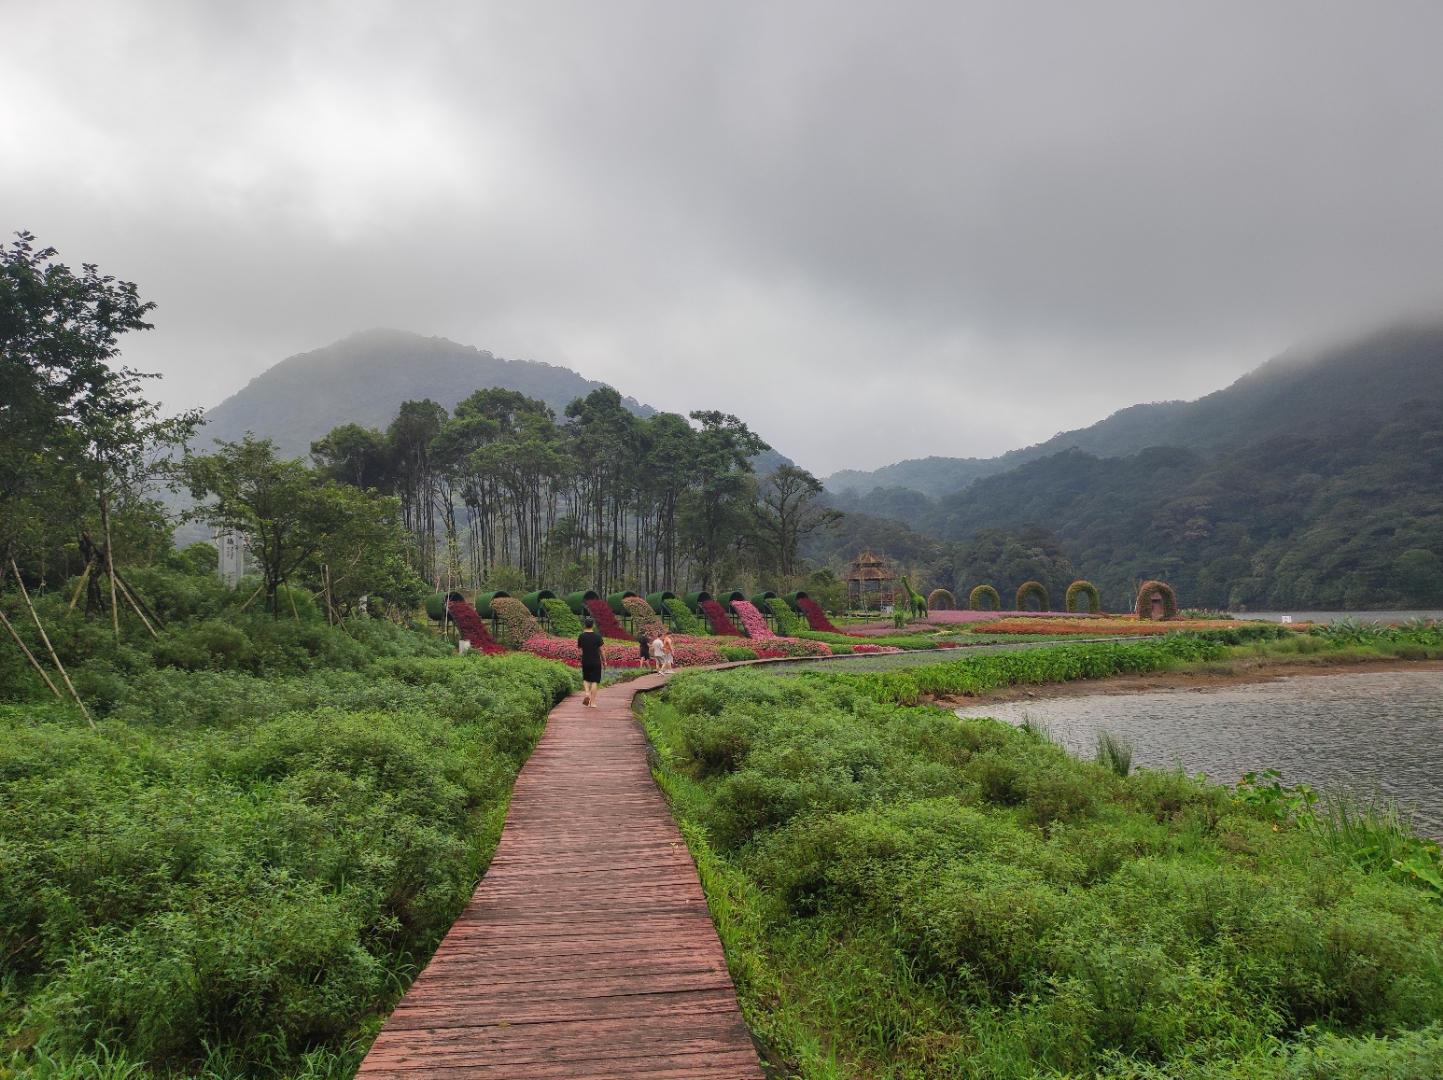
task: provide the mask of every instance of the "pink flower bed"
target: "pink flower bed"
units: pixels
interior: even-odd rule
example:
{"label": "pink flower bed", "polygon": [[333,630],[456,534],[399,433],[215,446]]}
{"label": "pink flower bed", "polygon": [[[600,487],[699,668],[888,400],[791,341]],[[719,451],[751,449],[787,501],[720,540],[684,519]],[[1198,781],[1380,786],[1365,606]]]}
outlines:
{"label": "pink flower bed", "polygon": [[714,634],[720,636],[743,636],[739,630],[732,624],[725,610],[720,603],[714,600],[707,600],[700,603],[700,608],[706,615]]}
{"label": "pink flower bed", "polygon": [[768,625],[765,618],[756,606],[746,601],[732,601],[732,607],[739,617],[747,637],[755,640],[770,639],[776,636]]}
{"label": "pink flower bed", "polygon": [[621,641],[635,641],[634,637],[625,631],[604,599],[586,600],[586,608],[595,620],[597,630],[601,633],[603,638]]}
{"label": "pink flower bed", "polygon": [[493,599],[491,606],[499,624],[501,637],[503,641],[515,648],[519,648],[536,636],[544,636],[544,630],[520,599],[503,597]]}
{"label": "pink flower bed", "polygon": [[447,604],[447,609],[461,636],[470,646],[486,655],[494,655],[508,651],[492,638],[484,621],[469,603],[462,601],[452,601]]}
{"label": "pink flower bed", "polygon": [[869,643],[860,643],[851,646],[853,654],[897,653],[905,651],[898,647],[886,646],[881,646]]}
{"label": "pink flower bed", "polygon": [[645,599],[638,597],[623,598],[623,605],[632,618],[636,634],[651,640],[666,633],[666,628],[660,617]]}
{"label": "pink flower bed", "polygon": [[[725,662],[716,647],[694,637],[674,636],[674,661],[677,667],[707,666]],[[580,666],[580,651],[574,641],[543,636],[538,636],[526,642],[523,647],[526,652],[576,667]],[[642,666],[638,647],[634,644],[622,642],[606,642],[602,648],[603,666],[614,668],[638,668]]]}
{"label": "pink flower bed", "polygon": [[808,597],[799,597],[796,602],[806,617],[811,630],[835,633],[840,633],[837,627],[833,624],[819,605]]}

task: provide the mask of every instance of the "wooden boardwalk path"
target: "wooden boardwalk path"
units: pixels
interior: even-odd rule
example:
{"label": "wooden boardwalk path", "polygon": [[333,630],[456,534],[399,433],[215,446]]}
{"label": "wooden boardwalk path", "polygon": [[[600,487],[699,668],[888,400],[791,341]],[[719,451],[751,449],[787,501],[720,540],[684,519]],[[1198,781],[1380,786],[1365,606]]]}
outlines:
{"label": "wooden boardwalk path", "polygon": [[647,768],[645,738],[630,711],[633,694],[662,680],[651,676],[601,690],[597,709],[585,709],[576,693],[552,710],[545,734],[519,775],[497,853],[472,900],[382,1029],[359,1071],[359,1080],[460,1080],[464,1077],[762,1078],[690,854]]}

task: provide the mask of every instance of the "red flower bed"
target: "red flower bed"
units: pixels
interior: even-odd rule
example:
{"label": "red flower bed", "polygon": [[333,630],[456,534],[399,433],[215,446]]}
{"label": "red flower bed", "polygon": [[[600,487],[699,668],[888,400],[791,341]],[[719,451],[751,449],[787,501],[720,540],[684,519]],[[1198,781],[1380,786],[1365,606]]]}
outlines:
{"label": "red flower bed", "polygon": [[746,601],[732,601],[732,607],[739,617],[747,637],[755,640],[768,639],[776,636],[768,626],[765,618],[756,606]]}
{"label": "red flower bed", "polygon": [[635,641],[634,637],[623,628],[605,600],[599,599],[586,601],[586,607],[595,620],[596,628],[603,638],[621,641]]}
{"label": "red flower bed", "polygon": [[806,617],[811,630],[835,633],[842,632],[833,624],[819,605],[808,597],[799,597],[796,602]]}
{"label": "red flower bed", "polygon": [[461,636],[470,646],[486,655],[494,655],[508,651],[492,638],[484,621],[469,603],[462,601],[452,601],[447,604],[447,609]]}
{"label": "red flower bed", "polygon": [[868,643],[860,643],[851,646],[852,652],[856,654],[898,653],[904,651],[900,647],[884,646]]}
{"label": "red flower bed", "polygon": [[743,636],[739,630],[732,624],[725,610],[720,603],[714,600],[707,600],[700,603],[700,608],[706,615],[711,626],[713,633],[719,636]]}

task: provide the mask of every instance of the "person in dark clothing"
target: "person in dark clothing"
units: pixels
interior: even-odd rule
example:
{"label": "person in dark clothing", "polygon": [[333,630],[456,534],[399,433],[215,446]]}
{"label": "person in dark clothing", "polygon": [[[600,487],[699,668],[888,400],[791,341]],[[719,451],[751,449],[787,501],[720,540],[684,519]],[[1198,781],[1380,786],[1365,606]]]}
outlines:
{"label": "person in dark clothing", "polygon": [[594,628],[594,620],[588,617],[585,621],[583,633],[576,640],[581,653],[581,669],[585,690],[584,705],[595,708],[595,699],[602,675],[602,656],[603,638]]}
{"label": "person in dark clothing", "polygon": [[651,658],[650,643],[646,634],[643,633],[639,639],[639,652],[641,663],[644,668],[651,668]]}

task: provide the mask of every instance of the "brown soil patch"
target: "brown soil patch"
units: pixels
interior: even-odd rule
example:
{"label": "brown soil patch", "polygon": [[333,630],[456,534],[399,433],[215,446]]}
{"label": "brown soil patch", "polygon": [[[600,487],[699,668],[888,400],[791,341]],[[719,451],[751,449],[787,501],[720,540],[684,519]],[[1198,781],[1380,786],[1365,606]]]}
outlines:
{"label": "brown soil patch", "polygon": [[1123,694],[1185,689],[1204,691],[1239,684],[1264,682],[1290,676],[1323,675],[1379,671],[1420,670],[1443,671],[1443,660],[1409,661],[1391,657],[1319,655],[1284,657],[1247,657],[1175,671],[1117,675],[1106,679],[1009,686],[973,697],[946,694],[935,699],[935,704],[954,707],[985,701],[1012,701],[1106,694]]}

